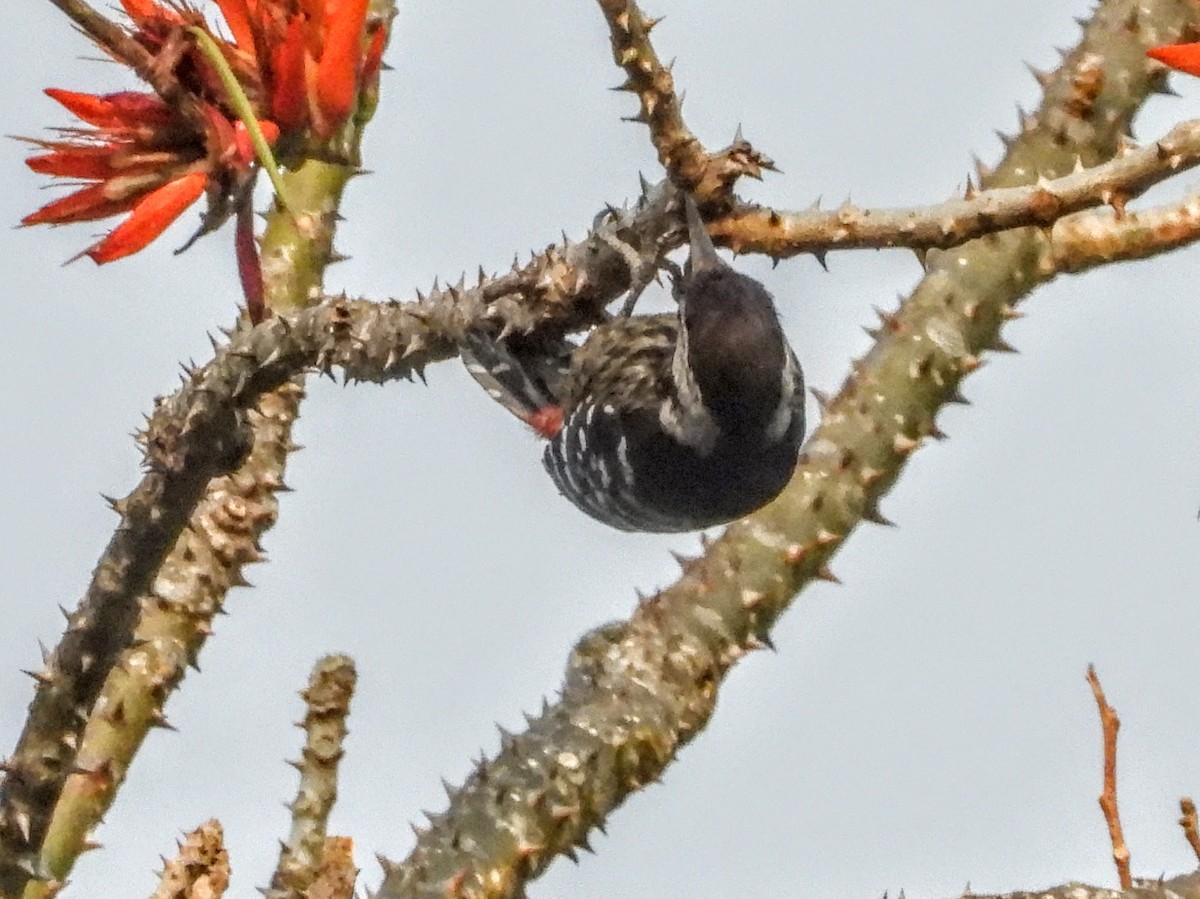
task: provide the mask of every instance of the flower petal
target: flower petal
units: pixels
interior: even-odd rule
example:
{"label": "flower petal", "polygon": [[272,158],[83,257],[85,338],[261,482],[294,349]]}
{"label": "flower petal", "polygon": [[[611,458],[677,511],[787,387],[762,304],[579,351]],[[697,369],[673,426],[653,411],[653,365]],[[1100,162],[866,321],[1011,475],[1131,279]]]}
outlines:
{"label": "flower petal", "polygon": [[272,59],[273,81],[271,95],[271,118],[285,131],[292,131],[303,127],[307,119],[307,107],[305,83],[305,44],[304,21],[298,16],[289,21],[282,40],[276,45]]}
{"label": "flower petal", "polygon": [[1184,44],[1166,45],[1152,48],[1146,51],[1148,56],[1176,69],[1192,75],[1200,75],[1200,43],[1186,43]]}
{"label": "flower petal", "polygon": [[138,252],[160,235],[164,230],[203,194],[209,178],[205,172],[192,172],[170,182],[143,197],[137,204],[129,217],[103,239],[83,252],[100,265]]}
{"label": "flower petal", "polygon": [[128,16],[136,22],[140,22],[144,20],[166,17],[168,11],[153,0],[120,0],[122,6]]}
{"label": "flower petal", "polygon": [[132,208],[138,200],[136,196],[114,199],[105,192],[105,184],[101,183],[88,186],[50,203],[23,218],[20,223],[25,226],[41,224],[63,224],[95,220],[122,213]]}
{"label": "flower petal", "polygon": [[364,56],[362,72],[360,78],[360,85],[368,85],[375,81],[382,65],[382,58],[387,42],[387,28],[381,25],[371,32],[368,46]]}
{"label": "flower petal", "polygon": [[129,91],[100,95],[95,95],[48,87],[44,92],[62,105],[78,118],[98,128],[110,130],[164,125],[172,121],[174,117],[170,108],[157,96],[149,93]]}
{"label": "flower petal", "polygon": [[256,32],[251,12],[246,0],[216,0],[217,5],[220,9],[238,48],[252,57],[257,58],[258,49],[256,39]]}
{"label": "flower petal", "polygon": [[324,117],[333,128],[345,121],[351,113],[357,91],[359,67],[363,57],[363,32],[369,0],[329,0],[326,10],[326,32],[317,75],[317,102]]}
{"label": "flower petal", "polygon": [[25,161],[27,166],[36,173],[69,178],[93,180],[104,180],[113,174],[111,159],[114,151],[109,147],[97,147],[83,147],[78,153],[72,149],[64,149],[29,157]]}

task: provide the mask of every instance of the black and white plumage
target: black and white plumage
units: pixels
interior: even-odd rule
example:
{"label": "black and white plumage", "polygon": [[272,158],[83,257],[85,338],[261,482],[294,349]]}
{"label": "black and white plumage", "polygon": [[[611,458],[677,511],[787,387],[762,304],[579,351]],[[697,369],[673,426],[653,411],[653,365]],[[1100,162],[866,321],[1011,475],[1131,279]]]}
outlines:
{"label": "black and white plumage", "polygon": [[752,512],[778,495],[793,473],[804,432],[804,393],[801,369],[781,329],[772,298],[759,282],[734,270],[719,257],[690,198],[685,198],[691,254],[675,287],[677,313],[615,318],[595,328],[582,345],[524,337],[499,340],[477,332],[468,336],[462,351],[468,369],[492,396],[550,440],[542,462],[562,494],[593,518],[624,531],[683,532],[723,523]]}

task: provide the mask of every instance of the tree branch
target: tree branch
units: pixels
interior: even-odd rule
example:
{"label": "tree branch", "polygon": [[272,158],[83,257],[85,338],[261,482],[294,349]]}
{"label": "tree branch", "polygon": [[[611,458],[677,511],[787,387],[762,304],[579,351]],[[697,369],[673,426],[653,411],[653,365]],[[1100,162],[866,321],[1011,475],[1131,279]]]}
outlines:
{"label": "tree branch", "polygon": [[1116,711],[1108,702],[1094,667],[1089,665],[1087,672],[1087,680],[1093,692],[1102,726],[1103,750],[1103,788],[1098,800],[1108,828],[1114,862],[1122,889],[1127,890],[1132,887],[1132,877],[1130,871],[1130,853],[1125,841],[1120,820],[1116,786],[1116,767],[1117,739],[1120,726],[1120,720]]}
{"label": "tree branch", "polygon": [[[291,432],[304,392],[297,382],[288,382],[260,398],[249,416],[255,442],[250,455],[235,474],[213,480],[147,592],[137,600],[142,611],[132,646],[124,651],[106,683],[86,726],[75,764],[78,773],[68,778],[53,813],[41,853],[41,866],[57,881],[65,880],[79,854],[95,845],[91,833],[109,809],[132,761],[150,729],[167,725],[163,706],[197,658],[231,587],[245,584],[244,566],[261,558],[260,538],[276,521],[285,465],[292,449]],[[26,888],[25,899],[37,899],[43,893],[31,886]]]}
{"label": "tree branch", "polygon": [[150,425],[145,438],[147,475],[128,498],[112,503],[122,519],[96,569],[88,591],[78,609],[69,615],[66,633],[35,676],[38,685],[29,715],[12,757],[7,761],[0,805],[0,843],[6,851],[0,865],[0,895],[16,896],[28,876],[47,877],[38,857],[54,804],[74,766],[81,732],[108,675],[133,634],[140,610],[139,598],[161,566],[212,477],[232,471],[245,457],[250,439],[244,408],[220,407],[197,396],[197,405],[188,418]]}
{"label": "tree branch", "polygon": [[1098,212],[1082,213],[1063,218],[1054,224],[1052,231],[1052,265],[1058,273],[1080,272],[1105,263],[1145,259],[1193,243],[1200,235],[1200,193],[1192,193],[1178,202],[1129,213],[1122,216]]}
{"label": "tree branch", "polygon": [[669,180],[682,189],[694,194],[698,202],[728,204],[733,184],[742,176],[760,178],[763,170],[776,170],[773,161],[755,149],[738,133],[730,146],[716,154],[710,153],[688,127],[682,118],[682,100],[676,93],[670,66],[661,64],[649,36],[658,20],[648,18],[633,0],[597,0],[609,26],[614,62],[626,72],[626,81],[614,89],[634,93],[639,99],[640,113],[626,120],[648,124],[652,142]]}
{"label": "tree branch", "polygon": [[324,863],[327,839],[326,824],[337,795],[337,768],[343,754],[343,744],[347,731],[345,723],[357,677],[354,663],[349,657],[335,655],[320,659],[312,673],[308,687],[302,694],[306,704],[306,715],[301,726],[305,729],[306,740],[301,759],[294,764],[300,773],[300,783],[296,797],[291,804],[292,826],[288,839],[281,845],[279,861],[269,887],[262,893],[266,899],[306,899]]}
{"label": "tree branch", "polygon": [[738,253],[762,253],[779,260],[806,252],[822,255],[832,249],[907,247],[920,249],[949,248],[987,234],[1023,226],[1050,226],[1068,214],[1106,203],[1122,209],[1128,200],[1181,171],[1200,164],[1200,119],[1181,123],[1153,144],[1142,147],[1124,145],[1116,158],[1092,168],[1081,168],[1057,179],[1039,179],[1038,183],[980,191],[969,185],[966,197],[931,206],[889,210],[860,208],[847,203],[833,211],[784,211],[737,203],[731,213],[710,223],[712,238]]}
{"label": "tree branch", "polygon": [[210,820],[191,832],[180,846],[177,855],[165,863],[159,886],[150,899],[221,899],[229,883],[230,871],[228,856],[223,843],[223,831],[218,821]]}

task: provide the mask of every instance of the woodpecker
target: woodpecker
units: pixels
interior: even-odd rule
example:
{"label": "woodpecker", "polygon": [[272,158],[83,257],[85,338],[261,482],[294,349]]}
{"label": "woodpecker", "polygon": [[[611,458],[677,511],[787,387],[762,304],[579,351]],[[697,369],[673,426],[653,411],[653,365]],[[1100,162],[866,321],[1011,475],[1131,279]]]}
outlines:
{"label": "woodpecker", "polygon": [[580,346],[564,338],[516,337],[500,339],[476,330],[466,336],[461,351],[469,372],[495,399],[549,440],[542,463],[562,494],[584,512],[603,523],[626,531],[677,532],[701,529],[747,515],[777,496],[793,474],[805,428],[803,375],[781,328],[771,296],[761,283],[729,267],[717,253],[690,196],[684,196],[690,255],[674,279],[675,314],[615,317],[595,328]]}

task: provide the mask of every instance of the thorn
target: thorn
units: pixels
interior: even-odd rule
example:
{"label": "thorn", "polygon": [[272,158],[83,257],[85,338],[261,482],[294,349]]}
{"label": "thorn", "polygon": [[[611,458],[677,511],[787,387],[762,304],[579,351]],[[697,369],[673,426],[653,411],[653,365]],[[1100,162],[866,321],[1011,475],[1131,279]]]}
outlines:
{"label": "thorn", "polygon": [[862,516],[864,520],[881,526],[890,527],[895,527],[895,523],[882,514],[880,510],[877,502],[869,502],[863,509]]}
{"label": "thorn", "polygon": [[814,575],[816,578],[840,585],[842,582],[831,570],[827,565],[822,565],[817,570]]}
{"label": "thorn", "polygon": [[970,405],[972,402],[963,395],[960,388],[956,385],[951,393],[947,397],[945,401],[948,403],[963,405]]}
{"label": "thorn", "polygon": [[1027,133],[1037,127],[1038,123],[1037,116],[1027,112],[1018,104],[1017,109],[1018,124],[1020,133]]}
{"label": "thorn", "polygon": [[679,565],[681,569],[685,572],[689,569],[692,564],[696,561],[698,557],[691,557],[687,556],[682,553],[673,550],[669,553]]}
{"label": "thorn", "polygon": [[763,645],[766,648],[773,652],[777,652],[778,651],[771,635],[767,632],[765,632],[756,635],[758,639]]}
{"label": "thorn", "polygon": [[1051,79],[1051,73],[1047,71],[1036,68],[1031,64],[1026,61],[1025,65],[1027,69],[1042,88],[1045,88]]}

